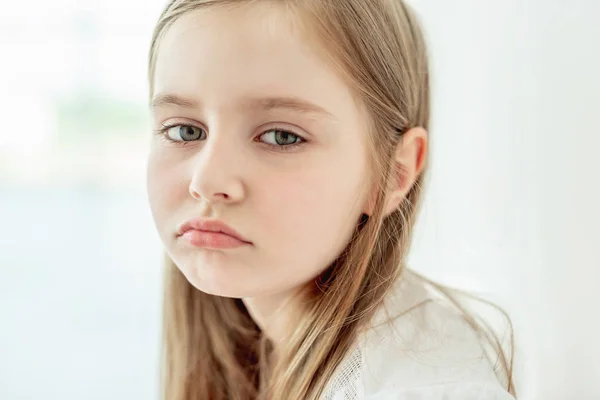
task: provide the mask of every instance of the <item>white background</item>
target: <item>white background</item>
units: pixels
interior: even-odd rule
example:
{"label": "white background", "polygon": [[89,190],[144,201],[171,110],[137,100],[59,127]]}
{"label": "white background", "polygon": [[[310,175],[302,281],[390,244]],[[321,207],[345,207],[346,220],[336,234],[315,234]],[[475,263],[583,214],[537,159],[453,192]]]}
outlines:
{"label": "white background", "polygon": [[600,3],[593,0],[563,2],[554,0],[444,1],[421,0],[413,2],[421,14],[431,42],[434,74],[433,147],[433,176],[415,256],[421,269],[445,282],[488,293],[512,314],[516,332],[518,385],[522,399],[600,399],[600,314],[597,309],[600,304],[600,162],[597,156],[600,141],[596,118],[600,102]]}
{"label": "white background", "polygon": [[[517,385],[521,399],[600,399],[600,316],[600,254],[600,161],[595,157],[600,145],[594,112],[600,107],[600,2],[593,0],[523,0],[483,1],[413,0],[427,32],[432,57],[433,91],[431,177],[410,263],[435,280],[474,291],[497,302],[511,314],[515,327],[517,351]],[[145,68],[150,31],[163,2],[151,1],[4,1],[0,8],[0,119],[4,125],[0,135],[0,399],[156,399],[160,306],[160,248],[147,208],[143,184],[147,128],[142,122],[136,137],[120,140],[84,136],[78,146],[59,144],[52,140],[57,125],[56,98],[84,87],[144,106],[146,93]]]}

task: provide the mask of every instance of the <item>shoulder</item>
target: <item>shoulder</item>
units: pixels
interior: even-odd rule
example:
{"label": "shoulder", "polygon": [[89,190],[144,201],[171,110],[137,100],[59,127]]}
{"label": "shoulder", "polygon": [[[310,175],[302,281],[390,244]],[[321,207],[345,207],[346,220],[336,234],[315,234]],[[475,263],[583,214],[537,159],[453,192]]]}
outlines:
{"label": "shoulder", "polygon": [[[459,314],[432,296],[421,282],[409,273],[402,280],[373,320],[372,324],[361,335],[353,353],[342,364],[340,370],[347,381],[338,388],[353,386],[351,390],[360,394],[356,399],[379,400],[407,399],[416,400],[424,399],[467,400],[512,400],[499,381],[477,335]],[[354,382],[348,381],[351,376]]]}

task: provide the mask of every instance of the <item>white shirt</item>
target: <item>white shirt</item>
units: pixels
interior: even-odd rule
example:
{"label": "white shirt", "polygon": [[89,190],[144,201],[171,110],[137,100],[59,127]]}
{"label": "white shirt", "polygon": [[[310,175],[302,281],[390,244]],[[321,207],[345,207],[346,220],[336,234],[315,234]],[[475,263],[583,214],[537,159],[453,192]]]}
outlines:
{"label": "white shirt", "polygon": [[515,400],[499,382],[479,340],[468,324],[454,311],[430,294],[423,283],[407,270],[373,319],[368,329],[361,334],[354,348],[338,367],[322,396],[321,400]]}

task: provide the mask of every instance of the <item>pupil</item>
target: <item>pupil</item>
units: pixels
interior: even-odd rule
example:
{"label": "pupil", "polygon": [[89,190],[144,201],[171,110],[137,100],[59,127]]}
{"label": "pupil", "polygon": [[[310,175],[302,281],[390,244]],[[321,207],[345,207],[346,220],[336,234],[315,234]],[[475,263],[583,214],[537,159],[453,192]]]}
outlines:
{"label": "pupil", "polygon": [[195,132],[193,127],[189,126],[185,127],[181,127],[182,133],[182,137],[185,139],[193,139],[194,137]]}
{"label": "pupil", "polygon": [[288,140],[290,135],[286,132],[279,131],[278,134],[279,138],[281,139],[280,142],[287,142],[287,138]]}

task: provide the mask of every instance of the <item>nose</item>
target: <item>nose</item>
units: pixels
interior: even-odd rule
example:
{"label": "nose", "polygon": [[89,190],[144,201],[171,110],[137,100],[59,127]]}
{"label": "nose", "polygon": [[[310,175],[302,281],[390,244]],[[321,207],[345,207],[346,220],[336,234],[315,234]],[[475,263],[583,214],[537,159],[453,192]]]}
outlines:
{"label": "nose", "polygon": [[239,202],[245,196],[245,189],[241,174],[244,168],[241,164],[243,154],[236,144],[220,139],[211,140],[210,136],[196,155],[192,162],[193,173],[189,186],[189,193],[195,200],[203,200],[209,203],[232,203]]}

